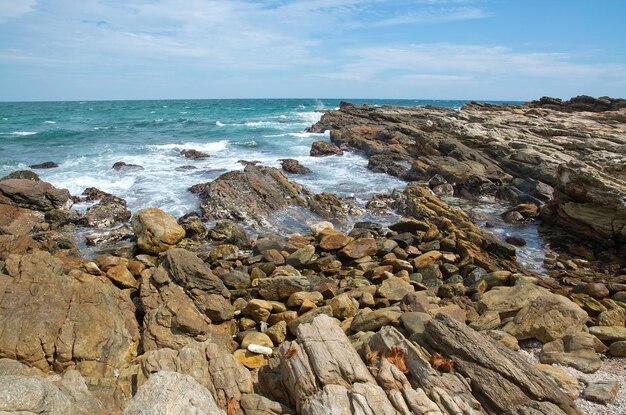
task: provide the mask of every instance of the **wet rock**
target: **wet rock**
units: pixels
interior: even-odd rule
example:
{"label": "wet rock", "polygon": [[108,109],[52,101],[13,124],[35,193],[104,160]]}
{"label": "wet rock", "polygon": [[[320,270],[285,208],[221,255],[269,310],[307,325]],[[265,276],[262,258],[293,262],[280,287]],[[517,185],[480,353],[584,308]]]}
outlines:
{"label": "wet rock", "polygon": [[319,140],[312,143],[310,152],[310,156],[317,157],[321,156],[334,155],[343,155],[343,151],[340,148],[333,144],[328,142]]}
{"label": "wet rock", "polygon": [[236,260],[239,255],[239,249],[236,245],[228,244],[223,244],[215,247],[211,250],[209,254],[209,258],[214,261],[219,260]]}
{"label": "wet rock", "polygon": [[88,208],[85,214],[85,219],[89,227],[90,226],[100,228],[110,227],[118,224],[127,222],[131,217],[131,212],[126,207],[126,202],[122,199],[112,196],[114,197],[104,197],[99,203]]}
{"label": "wet rock", "polygon": [[620,383],[617,381],[603,381],[599,382],[590,383],[584,390],[582,396],[584,399],[602,404],[607,404],[613,401],[616,397],[620,389]]}
{"label": "wet rock", "polygon": [[181,414],[189,415],[201,413],[221,415],[226,415],[226,412],[219,408],[211,394],[191,376],[179,373],[163,371],[153,374],[139,389],[124,412],[123,415],[176,415]]}
{"label": "wet rock", "polygon": [[281,165],[283,170],[289,173],[296,174],[307,174],[312,171],[308,168],[301,165],[298,160],[292,159],[280,159]]}
{"label": "wet rock", "polygon": [[56,163],[51,161],[47,161],[39,164],[35,164],[28,166],[32,169],[47,169],[59,167],[60,166]]}
{"label": "wet rock", "polygon": [[145,170],[142,166],[134,164],[128,164],[124,162],[121,161],[115,162],[111,168],[117,171],[126,171],[141,170]]}
{"label": "wet rock", "polygon": [[68,209],[72,204],[69,191],[66,189],[58,189],[49,183],[41,181],[34,181],[27,179],[7,179],[0,182],[0,203],[9,204],[24,208],[41,211],[49,211],[55,209]]}
{"label": "wet rock", "polygon": [[191,239],[195,241],[201,241],[205,239],[210,231],[206,227],[202,222],[199,216],[196,212],[191,212],[179,218],[177,222],[185,231],[185,237]]}
{"label": "wet rock", "polygon": [[512,236],[507,236],[504,241],[512,245],[521,247],[526,245],[527,244],[526,240],[520,237]]}
{"label": "wet rock", "polygon": [[588,318],[588,314],[572,301],[559,295],[551,294],[545,294],[538,297],[518,312],[514,319],[505,325],[504,330],[513,335],[519,339],[535,338],[543,342],[549,342],[560,338],[568,334],[580,332],[584,326]]}
{"label": "wet rock", "polygon": [[402,218],[401,220],[389,226],[390,229],[399,232],[399,233],[406,232],[414,233],[420,231],[425,232],[429,230],[431,226],[427,223],[413,218]]}
{"label": "wet rock", "polygon": [[272,213],[289,206],[307,207],[307,202],[301,186],[290,182],[278,169],[267,167],[247,165],[243,171],[233,171],[223,174],[213,181],[207,184],[201,194],[200,208],[205,219],[228,219],[262,226],[267,223],[267,217]]}
{"label": "wet rock", "polygon": [[209,155],[200,151],[193,149],[184,149],[179,153],[184,157],[190,159],[205,159],[209,157]]}
{"label": "wet rock", "polygon": [[228,220],[221,220],[216,222],[213,228],[209,232],[209,237],[214,240],[221,241],[244,248],[249,247],[251,244],[248,235],[243,227]]}
{"label": "wet rock", "polygon": [[36,173],[29,170],[18,170],[20,171],[16,171],[12,172],[6,176],[0,178],[0,182],[8,179],[25,179],[33,181],[40,181],[39,177]]}
{"label": "wet rock", "polygon": [[176,222],[175,218],[159,209],[153,208],[147,208],[138,211],[134,214],[131,220],[132,227],[137,237],[137,245],[143,251],[149,254],[157,254],[165,251],[173,247],[185,237],[185,230]]}

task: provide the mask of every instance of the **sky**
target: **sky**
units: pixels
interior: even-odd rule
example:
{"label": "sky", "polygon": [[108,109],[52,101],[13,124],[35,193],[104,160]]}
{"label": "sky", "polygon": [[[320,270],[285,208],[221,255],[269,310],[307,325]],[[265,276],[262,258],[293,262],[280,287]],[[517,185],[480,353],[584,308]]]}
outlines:
{"label": "sky", "polygon": [[579,95],[626,97],[626,0],[175,0],[0,0],[0,101],[65,100],[251,98],[366,98],[528,100],[546,95],[564,98]]}

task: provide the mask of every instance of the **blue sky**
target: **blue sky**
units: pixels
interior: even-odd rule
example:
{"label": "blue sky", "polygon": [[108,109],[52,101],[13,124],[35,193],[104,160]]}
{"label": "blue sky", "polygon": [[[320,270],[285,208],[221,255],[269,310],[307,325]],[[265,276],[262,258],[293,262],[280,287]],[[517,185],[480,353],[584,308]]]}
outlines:
{"label": "blue sky", "polygon": [[547,95],[565,98],[582,94],[626,97],[626,1],[620,0],[302,0],[0,0],[0,101],[39,100],[289,97],[480,99],[525,100]]}

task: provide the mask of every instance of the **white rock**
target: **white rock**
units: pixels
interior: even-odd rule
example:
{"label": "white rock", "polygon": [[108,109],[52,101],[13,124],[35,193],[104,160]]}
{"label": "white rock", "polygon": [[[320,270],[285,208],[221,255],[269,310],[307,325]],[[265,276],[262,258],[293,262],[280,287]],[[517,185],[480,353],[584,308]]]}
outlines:
{"label": "white rock", "polygon": [[273,352],[272,348],[255,344],[251,344],[247,346],[247,350],[253,353],[260,354],[268,356],[271,356]]}

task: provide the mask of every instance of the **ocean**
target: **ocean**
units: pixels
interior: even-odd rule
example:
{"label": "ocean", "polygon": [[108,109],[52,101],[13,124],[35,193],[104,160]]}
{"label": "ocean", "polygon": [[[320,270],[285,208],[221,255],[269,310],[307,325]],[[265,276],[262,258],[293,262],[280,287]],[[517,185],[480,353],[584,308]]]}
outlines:
{"label": "ocean", "polygon": [[[266,165],[278,167],[282,158],[295,158],[313,171],[309,175],[291,177],[295,181],[316,192],[327,191],[364,200],[374,193],[387,191],[405,185],[394,177],[369,172],[366,158],[357,154],[316,158],[309,156],[310,145],[315,140],[328,139],[328,135],[306,133],[305,129],[320,119],[322,110],[338,108],[340,100],[298,99],[241,99],[237,100],[175,100],[0,103],[0,177],[19,169],[28,169],[29,165],[50,161],[57,163],[57,168],[36,170],[42,179],[78,195],[87,187],[95,187],[126,199],[131,211],[146,207],[157,207],[177,217],[197,209],[198,197],[187,190],[190,186],[212,180],[229,170],[244,169],[239,160],[257,160]],[[350,100],[356,103],[403,105],[411,106],[428,104],[459,108],[464,101]],[[187,159],[180,155],[182,149],[194,149],[210,154],[209,158],[202,160]],[[114,171],[111,166],[118,161],[142,166],[144,170]]]}

